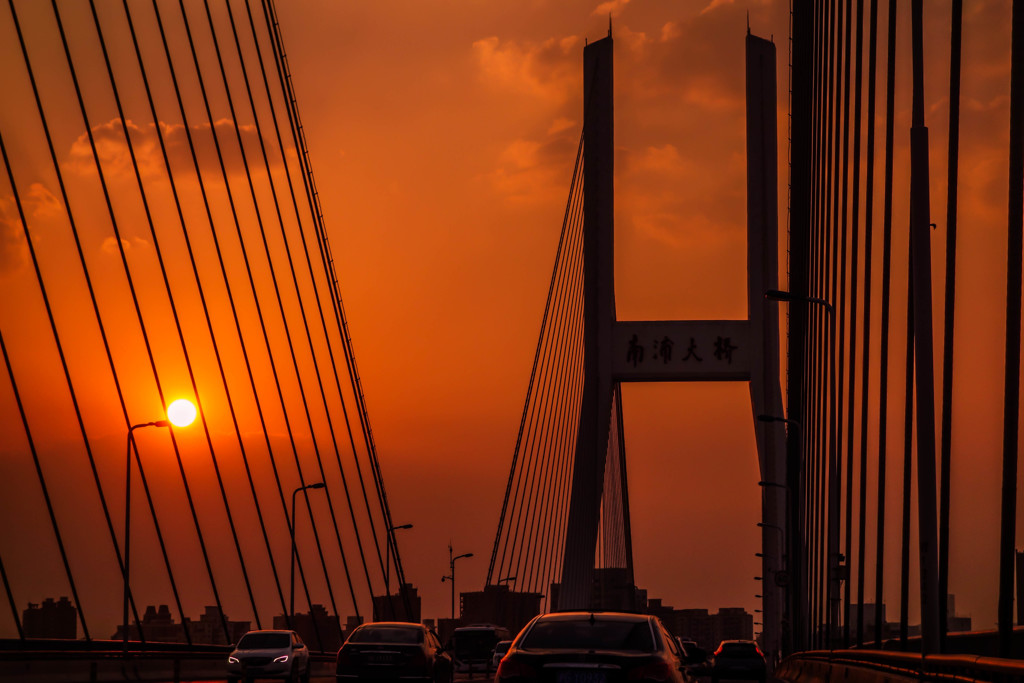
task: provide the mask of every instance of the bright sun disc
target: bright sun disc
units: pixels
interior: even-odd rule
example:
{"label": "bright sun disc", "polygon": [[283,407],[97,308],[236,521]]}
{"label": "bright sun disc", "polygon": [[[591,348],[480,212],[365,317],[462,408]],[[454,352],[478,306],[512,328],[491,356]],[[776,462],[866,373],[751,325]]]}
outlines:
{"label": "bright sun disc", "polygon": [[197,415],[197,409],[188,399],[178,399],[168,406],[167,414],[168,418],[173,425],[180,427],[184,427],[190,425],[195,419]]}

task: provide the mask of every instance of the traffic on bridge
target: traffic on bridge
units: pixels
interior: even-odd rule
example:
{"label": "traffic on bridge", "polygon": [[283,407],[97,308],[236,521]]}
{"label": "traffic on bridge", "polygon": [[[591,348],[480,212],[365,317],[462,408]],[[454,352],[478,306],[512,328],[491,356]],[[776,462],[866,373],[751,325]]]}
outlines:
{"label": "traffic on bridge", "polygon": [[1024,266],[1024,4],[1007,0],[765,0],[302,3],[250,0],[7,0],[0,9],[0,510],[0,681],[255,681],[573,683],[776,681],[1024,681],[1024,540],[1020,468],[1022,277]]}

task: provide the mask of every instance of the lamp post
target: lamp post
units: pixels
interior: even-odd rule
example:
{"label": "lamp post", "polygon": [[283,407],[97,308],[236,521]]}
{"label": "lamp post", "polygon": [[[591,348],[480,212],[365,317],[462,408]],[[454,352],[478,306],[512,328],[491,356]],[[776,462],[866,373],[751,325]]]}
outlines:
{"label": "lamp post", "polygon": [[389,581],[390,571],[390,552],[392,544],[395,544],[396,559],[397,557],[397,543],[394,535],[394,531],[399,530],[405,530],[413,528],[412,523],[394,526],[388,528],[388,537],[386,545],[386,574],[385,579],[386,595],[390,596],[390,585]]}
{"label": "lamp post", "polygon": [[[802,650],[807,643],[807,626],[805,616],[808,612],[805,567],[806,545],[802,534],[801,503],[803,496],[801,485],[803,462],[803,448],[800,423],[795,420],[765,415],[763,421],[782,422],[797,427],[791,432],[787,430],[786,451],[786,483],[789,493],[787,513],[789,569],[790,577],[786,608],[789,612],[789,631],[792,639],[791,650]],[[835,443],[830,447],[828,493],[829,497],[827,554],[829,566],[838,548],[838,477],[833,466],[835,462]],[[835,341],[835,319],[833,306],[825,299],[772,288],[764,293],[765,300],[817,305],[824,308],[828,316],[830,333],[833,345]],[[798,417],[804,413],[803,396],[799,389],[803,375],[802,364],[795,371],[792,364],[788,373],[787,414]],[[804,355],[803,330],[805,329],[806,311],[802,309],[798,315],[796,342],[792,341],[798,348],[795,363],[803,364]],[[830,600],[835,587],[830,580],[827,590]],[[790,317],[790,336],[794,335],[794,322]],[[804,287],[803,283],[797,278],[797,286]]]}
{"label": "lamp post", "polygon": [[453,556],[453,550],[451,544],[448,545],[450,559],[449,563],[450,567],[450,575],[442,577],[441,582],[451,581],[451,618],[454,622],[455,616],[455,561],[464,558],[473,557],[473,553],[469,553]]}
{"label": "lamp post", "polygon": [[295,510],[296,498],[298,493],[312,489],[321,489],[325,488],[325,482],[318,482],[316,483],[297,487],[293,492],[291,506],[291,516],[289,522],[289,526],[291,541],[290,589],[289,612],[289,617],[292,623],[292,628],[294,628],[294,620],[295,616],[294,603],[294,592],[295,586],[294,579],[296,558],[297,552],[296,548],[295,529]]}
{"label": "lamp post", "polygon": [[127,447],[125,489],[125,511],[123,561],[123,655],[127,658],[128,650],[129,620],[130,588],[130,515],[131,468],[132,460],[131,454],[135,430],[146,427],[166,427],[173,426],[184,427],[189,425],[196,419],[197,411],[194,405],[186,399],[180,399],[171,403],[167,410],[167,419],[131,425],[127,435]]}

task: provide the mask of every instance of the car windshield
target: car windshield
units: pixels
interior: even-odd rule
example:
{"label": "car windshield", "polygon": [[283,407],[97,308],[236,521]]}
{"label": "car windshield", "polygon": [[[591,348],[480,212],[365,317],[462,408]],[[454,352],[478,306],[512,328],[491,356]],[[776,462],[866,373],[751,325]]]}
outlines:
{"label": "car windshield", "polygon": [[243,636],[238,643],[237,649],[242,650],[271,649],[282,649],[290,647],[290,634],[286,633],[248,633]]}
{"label": "car windshield", "polygon": [[393,627],[380,626],[378,627],[364,627],[353,632],[349,639],[349,642],[362,643],[420,644],[424,641],[423,631],[417,628]]}
{"label": "car windshield", "polygon": [[649,625],[646,621],[634,621],[579,619],[581,620],[556,620],[538,621],[529,632],[520,647],[527,649],[577,649],[652,652],[655,648]]}

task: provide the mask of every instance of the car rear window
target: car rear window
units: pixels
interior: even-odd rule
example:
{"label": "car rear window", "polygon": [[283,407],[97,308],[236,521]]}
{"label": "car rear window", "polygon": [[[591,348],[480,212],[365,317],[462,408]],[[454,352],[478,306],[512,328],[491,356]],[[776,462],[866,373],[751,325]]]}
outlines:
{"label": "car rear window", "polygon": [[418,644],[423,642],[423,630],[414,628],[388,627],[364,627],[353,632],[349,639],[350,642],[361,643]]}
{"label": "car rear window", "polygon": [[749,643],[723,643],[721,653],[734,656],[758,657],[759,653],[755,644]]}
{"label": "car rear window", "polygon": [[521,647],[527,649],[574,649],[652,652],[655,648],[649,625],[646,621],[626,621],[582,619],[578,620],[558,620],[538,621],[525,637]]}
{"label": "car rear window", "polygon": [[241,638],[236,649],[243,650],[268,649],[280,649],[289,648],[291,641],[290,634],[286,633],[248,633]]}

